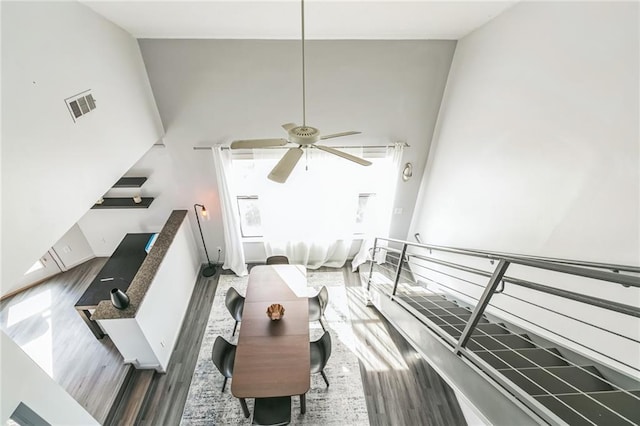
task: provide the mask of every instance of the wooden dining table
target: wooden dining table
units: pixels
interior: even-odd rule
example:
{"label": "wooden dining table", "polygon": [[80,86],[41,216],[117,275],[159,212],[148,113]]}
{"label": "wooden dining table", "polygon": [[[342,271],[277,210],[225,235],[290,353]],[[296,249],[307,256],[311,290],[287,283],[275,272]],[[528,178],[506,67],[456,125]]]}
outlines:
{"label": "wooden dining table", "polygon": [[[235,358],[231,390],[232,394],[240,400],[245,417],[249,417],[249,412],[245,398],[261,398],[299,395],[302,415],[306,410],[306,393],[310,387],[310,358],[307,281],[305,268],[297,265],[259,265],[252,268],[249,276]],[[273,321],[266,315],[267,308],[276,302],[284,306],[285,311],[282,319]]]}

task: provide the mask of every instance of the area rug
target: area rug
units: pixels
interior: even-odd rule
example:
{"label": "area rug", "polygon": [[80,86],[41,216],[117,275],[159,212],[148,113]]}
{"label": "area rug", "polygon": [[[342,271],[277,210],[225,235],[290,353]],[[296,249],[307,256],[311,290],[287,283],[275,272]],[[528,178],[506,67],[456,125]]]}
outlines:
{"label": "area rug", "polygon": [[[342,270],[331,271],[307,271],[309,296],[315,295],[322,286],[327,286],[329,293],[329,304],[325,312],[325,323],[332,336],[332,353],[325,370],[331,386],[327,388],[320,374],[312,374],[311,386],[306,398],[307,414],[300,414],[299,397],[292,397],[292,425],[368,425],[369,421],[358,361],[354,351],[354,340]],[[180,425],[251,425],[251,417],[245,419],[238,400],[230,393],[231,380],[222,394],[223,377],[210,360],[212,344],[219,334],[235,344],[238,334],[231,338],[234,322],[223,303],[228,289],[233,286],[242,294],[246,294],[247,278],[233,275],[221,275],[218,285],[186,401]],[[310,327],[310,340],[316,340],[324,333],[318,322],[311,322]],[[249,409],[253,413],[253,400],[248,400]]]}

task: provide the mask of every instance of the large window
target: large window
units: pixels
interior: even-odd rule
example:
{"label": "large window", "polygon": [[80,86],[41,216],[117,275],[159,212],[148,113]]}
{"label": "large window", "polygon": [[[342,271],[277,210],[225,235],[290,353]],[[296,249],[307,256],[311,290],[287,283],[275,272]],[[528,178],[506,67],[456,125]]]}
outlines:
{"label": "large window", "polygon": [[[380,183],[381,175],[380,171],[387,159],[385,150],[372,150],[366,153],[358,152],[353,153],[369,160],[374,164],[367,167],[356,165],[339,157],[314,154],[317,150],[308,149],[311,153],[302,158],[287,182],[282,186],[268,180],[267,176],[285,151],[281,149],[273,149],[250,152],[234,152],[233,163],[233,180],[237,201],[242,238],[261,238],[265,236],[264,221],[273,222],[273,208],[280,209],[277,215],[284,229],[289,222],[304,221],[308,216],[307,229],[322,228],[321,220],[336,221],[333,211],[343,208],[345,203],[345,188],[352,198],[353,210],[341,210],[341,212],[350,211],[350,237],[358,237],[366,232],[366,226],[374,220],[376,194]],[[327,209],[320,215],[305,213],[302,204],[307,205],[315,202],[321,203],[321,209]],[[289,190],[287,197],[277,197],[274,192]],[[307,181],[309,171],[315,173],[315,179]],[[261,205],[261,202],[271,202],[269,206]]]}
{"label": "large window", "polygon": [[[241,233],[243,238],[258,238],[263,236],[261,220],[260,214],[259,199],[257,195],[244,196],[237,196],[238,211],[240,220]],[[356,215],[354,219],[354,228],[353,235],[358,236],[364,234],[368,209],[372,204],[376,194],[372,193],[358,194],[358,205]]]}

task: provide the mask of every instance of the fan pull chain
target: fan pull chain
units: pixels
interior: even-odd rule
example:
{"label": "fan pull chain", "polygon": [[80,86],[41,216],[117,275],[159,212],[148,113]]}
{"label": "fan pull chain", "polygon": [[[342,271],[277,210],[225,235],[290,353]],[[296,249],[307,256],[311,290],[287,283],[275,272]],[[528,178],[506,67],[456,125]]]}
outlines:
{"label": "fan pull chain", "polygon": [[307,126],[306,125],[306,92],[305,85],[306,87],[305,74],[305,35],[304,12],[304,0],[301,0],[301,22],[302,32],[301,30],[302,36],[302,88],[303,100],[302,98],[303,103],[302,107],[303,111],[303,127]]}
{"label": "fan pull chain", "polygon": [[309,155],[309,149],[305,149],[305,171],[308,171]]}

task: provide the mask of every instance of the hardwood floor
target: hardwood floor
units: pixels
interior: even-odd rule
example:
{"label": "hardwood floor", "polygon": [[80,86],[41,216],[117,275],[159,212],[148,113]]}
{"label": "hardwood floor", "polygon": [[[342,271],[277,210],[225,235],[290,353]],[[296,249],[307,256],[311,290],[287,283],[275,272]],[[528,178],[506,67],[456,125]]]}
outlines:
{"label": "hardwood floor", "polygon": [[[35,288],[28,290],[0,303],[0,327],[16,341],[28,345],[38,337],[47,334],[47,328],[58,329],[51,340],[56,380],[97,419],[104,424],[112,401],[128,369],[108,338],[97,341],[72,306],[107,259],[94,259]],[[358,275],[345,267],[344,272],[354,333],[357,339],[357,351],[371,425],[464,425],[465,421],[451,389],[389,324],[374,308],[366,306]],[[125,407],[109,423],[123,425],[178,425],[199,351],[200,344],[213,301],[218,279],[216,275],[210,278],[200,277],[195,285],[194,293],[166,374],[153,374],[149,391],[143,401],[132,391],[133,404],[141,406],[139,414],[135,420],[131,418],[132,409]],[[56,300],[33,314],[33,318],[13,323],[11,310],[30,298],[32,306],[39,299],[35,298]],[[66,329],[59,325],[49,327],[41,320],[48,317],[48,309],[56,319],[55,324],[67,324]],[[149,380],[142,372],[134,372],[142,380]],[[97,355],[97,347],[104,353]],[[60,305],[68,305],[64,310]]]}
{"label": "hardwood floor", "polygon": [[100,340],[96,339],[73,306],[105,263],[108,258],[95,258],[66,272],[59,274],[37,286],[28,289],[0,302],[0,328],[10,337],[44,370],[97,420],[103,423],[123,381],[130,366],[122,364],[122,358],[108,336]]}

